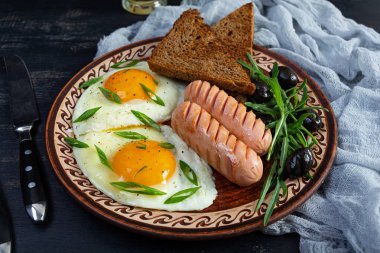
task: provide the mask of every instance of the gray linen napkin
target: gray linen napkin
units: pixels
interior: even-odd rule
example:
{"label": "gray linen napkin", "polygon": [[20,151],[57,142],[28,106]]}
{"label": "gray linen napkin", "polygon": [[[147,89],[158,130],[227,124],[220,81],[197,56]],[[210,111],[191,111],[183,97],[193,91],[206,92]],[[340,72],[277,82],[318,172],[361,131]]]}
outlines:
{"label": "gray linen napkin", "polygon": [[[270,48],[295,62],[312,76],[327,95],[332,104],[338,121],[339,141],[336,159],[332,170],[321,189],[293,214],[266,228],[263,232],[271,234],[281,234],[295,232],[300,234],[300,252],[380,252],[380,78],[380,35],[373,30],[344,17],[337,8],[325,0],[256,0],[255,5],[255,43]],[[111,50],[129,43],[148,38],[165,35],[171,27],[173,23],[189,5],[160,7],[143,22],[119,29],[99,41],[97,57]],[[242,0],[196,0],[190,2],[198,7],[208,23],[212,24],[246,2]]]}

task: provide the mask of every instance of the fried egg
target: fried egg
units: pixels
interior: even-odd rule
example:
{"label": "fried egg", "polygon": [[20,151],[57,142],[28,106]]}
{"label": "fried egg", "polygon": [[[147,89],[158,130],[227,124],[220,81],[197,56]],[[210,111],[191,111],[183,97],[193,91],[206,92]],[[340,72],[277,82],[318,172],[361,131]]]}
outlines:
{"label": "fried egg", "polygon": [[[92,132],[79,136],[78,140],[88,144],[89,148],[74,148],[74,153],[77,163],[83,172],[96,187],[111,198],[123,204],[147,208],[159,209],[171,211],[182,211],[201,210],[211,205],[216,197],[217,193],[215,186],[211,168],[168,126],[161,126],[161,132],[149,127],[137,127],[99,132]],[[149,195],[138,193],[132,193],[115,187],[114,182],[134,182],[161,191],[163,195]],[[180,191],[201,186],[193,195],[176,203],[165,203],[169,198]],[[180,161],[186,162],[194,172],[197,178],[197,185],[188,179],[180,167]],[[147,139],[127,139],[116,134],[121,131],[129,131],[143,135]],[[99,157],[95,145],[103,151],[109,162],[108,167]],[[161,143],[172,143],[172,148],[163,147]]]}
{"label": "fried egg", "polygon": [[[131,110],[135,110],[143,113],[152,119],[156,122],[163,122],[169,120],[170,116],[178,101],[183,86],[180,82],[165,77],[151,71],[146,62],[141,62],[130,68],[112,70],[103,75],[101,80],[87,88],[78,100],[73,113],[73,121],[89,109],[101,107],[96,113],[84,121],[77,122],[73,122],[73,130],[76,137],[90,132],[94,132],[125,127],[142,125],[140,121],[132,115]],[[103,94],[99,87],[104,88],[118,95],[120,99],[120,104],[114,102],[107,99]],[[156,103],[149,97],[142,87],[141,84],[158,96],[164,102],[164,106]]]}

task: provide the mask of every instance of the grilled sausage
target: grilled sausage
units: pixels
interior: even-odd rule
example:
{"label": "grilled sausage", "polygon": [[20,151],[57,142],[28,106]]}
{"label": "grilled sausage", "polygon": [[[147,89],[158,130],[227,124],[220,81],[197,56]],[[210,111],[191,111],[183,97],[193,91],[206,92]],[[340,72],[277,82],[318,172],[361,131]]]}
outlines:
{"label": "grilled sausage", "polygon": [[216,86],[211,86],[208,82],[197,80],[199,81],[194,81],[188,85],[185,91],[184,99],[198,104],[208,112],[217,120],[240,140],[255,151],[256,151],[258,155],[264,155],[268,150],[272,140],[272,135],[269,129],[265,131],[265,125],[259,117],[257,120],[255,114],[251,111],[247,112],[246,106],[236,101],[236,99],[230,96],[225,92]]}
{"label": "grilled sausage", "polygon": [[172,115],[171,126],[183,140],[213,167],[229,180],[234,183],[241,186],[248,186],[260,180],[263,170],[263,165],[260,157],[250,148],[243,142],[239,140],[224,127],[205,110],[201,108],[198,104],[187,101],[177,106]]}

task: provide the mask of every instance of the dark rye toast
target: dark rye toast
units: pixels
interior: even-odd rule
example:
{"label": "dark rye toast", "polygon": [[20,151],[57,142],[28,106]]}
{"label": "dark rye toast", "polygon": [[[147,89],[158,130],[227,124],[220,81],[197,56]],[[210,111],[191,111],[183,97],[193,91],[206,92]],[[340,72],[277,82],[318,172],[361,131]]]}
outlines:
{"label": "dark rye toast", "polygon": [[254,28],[253,7],[253,3],[249,3],[242,6],[219,21],[211,27],[212,31],[216,34],[217,38],[223,42],[228,48],[234,51],[234,55],[246,61],[248,61],[246,54],[248,51],[252,55],[252,50],[254,38]]}
{"label": "dark rye toast", "polygon": [[251,81],[248,73],[235,61],[241,56],[235,56],[233,50],[231,50],[220,41],[210,27],[205,23],[198,10],[191,9],[184,12],[178,20],[174,23],[173,27],[154,50],[148,62],[150,69],[166,76],[188,81],[201,80],[207,81],[224,89],[245,94],[251,94],[255,91],[255,86]]}

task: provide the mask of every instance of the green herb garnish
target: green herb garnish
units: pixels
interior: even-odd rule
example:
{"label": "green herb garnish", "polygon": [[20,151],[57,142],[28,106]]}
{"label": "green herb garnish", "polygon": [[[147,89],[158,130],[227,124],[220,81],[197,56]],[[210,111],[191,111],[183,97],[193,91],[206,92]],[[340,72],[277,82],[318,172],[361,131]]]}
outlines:
{"label": "green herb garnish", "polygon": [[166,149],[172,149],[176,147],[172,144],[168,142],[161,142],[163,143],[159,143],[159,146]]}
{"label": "green herb garnish", "polygon": [[313,178],[313,177],[308,171],[305,176],[308,180],[314,179]]}
{"label": "green herb garnish", "polygon": [[119,69],[128,68],[132,67],[136,65],[141,61],[138,60],[124,60],[126,61],[122,61],[118,63],[111,65],[110,67],[114,69]]}
{"label": "green herb garnish", "polygon": [[136,148],[146,150],[147,147],[146,144],[138,144],[140,145],[136,146]]}
{"label": "green herb garnish", "polygon": [[198,187],[189,188],[184,190],[182,190],[176,193],[167,199],[164,203],[165,204],[171,204],[178,203],[188,198],[197,192],[201,187],[202,186],[198,186]]}
{"label": "green herb garnish", "polygon": [[96,145],[94,145],[96,149],[98,156],[102,164],[106,166],[111,169],[112,169],[112,167],[106,155],[103,150]]}
{"label": "green herb garnish", "polygon": [[135,110],[131,110],[131,111],[137,119],[145,125],[149,126],[159,131],[161,130],[159,125],[152,119],[143,113]]}
{"label": "green herb garnish", "polygon": [[[298,87],[294,87],[285,91],[281,88],[277,77],[279,72],[277,63],[274,63],[271,76],[266,76],[253,59],[251,55],[247,53],[250,64],[239,59],[238,61],[244,68],[248,69],[252,78],[264,82],[273,94],[273,98],[268,102],[260,104],[248,102],[245,105],[262,114],[269,115],[272,120],[267,124],[266,128],[274,128],[274,135],[266,159],[273,160],[268,176],[263,186],[255,211],[259,210],[270,190],[274,188],[274,190],[267,207],[264,218],[264,225],[267,225],[270,217],[278,201],[281,190],[283,195],[287,195],[287,187],[282,176],[286,160],[296,149],[309,147],[317,142],[314,136],[302,125],[304,120],[312,114],[306,112],[309,109],[325,109],[321,107],[315,107],[305,106],[309,97],[307,91],[307,80],[304,80],[302,84]],[[300,100],[298,93],[302,90],[302,95]],[[305,113],[299,114],[304,111]]]}
{"label": "green herb garnish", "polygon": [[83,83],[79,86],[79,89],[85,89],[94,84],[98,82],[104,78],[102,77],[96,77],[98,78],[94,78],[87,81]]}
{"label": "green herb garnish", "polygon": [[180,168],[182,172],[183,172],[185,176],[189,181],[195,185],[199,185],[198,184],[197,176],[193,169],[185,162],[182,160],[179,161],[180,165]]}
{"label": "green herb garnish", "polygon": [[68,144],[73,147],[82,148],[87,148],[89,147],[88,144],[87,144],[76,139],[71,137],[64,137],[64,141]]}
{"label": "green herb garnish", "polygon": [[118,104],[121,104],[122,102],[119,96],[115,93],[110,90],[103,87],[99,87],[100,90],[105,97],[110,101],[114,102]]}
{"label": "green herb garnish", "polygon": [[94,115],[101,107],[98,107],[90,109],[87,110],[76,119],[72,122],[76,123],[79,122],[86,120]]}
{"label": "green herb garnish", "polygon": [[162,106],[165,106],[165,104],[163,100],[158,96],[149,88],[143,84],[141,82],[140,85],[146,95],[155,103]]}
{"label": "green herb garnish", "polygon": [[[135,182],[111,182],[110,184],[115,187],[123,191],[129,192],[132,193],[148,195],[165,195],[166,193],[154,188],[149,187]],[[132,188],[137,188],[139,189],[134,189]]]}
{"label": "green herb garnish", "polygon": [[141,172],[147,168],[147,166],[144,166],[136,172],[134,176],[134,178]]}
{"label": "green herb garnish", "polygon": [[142,140],[146,140],[147,138],[147,137],[139,133],[131,131],[123,131],[119,132],[114,132],[114,134],[115,134],[122,137],[127,139]]}

